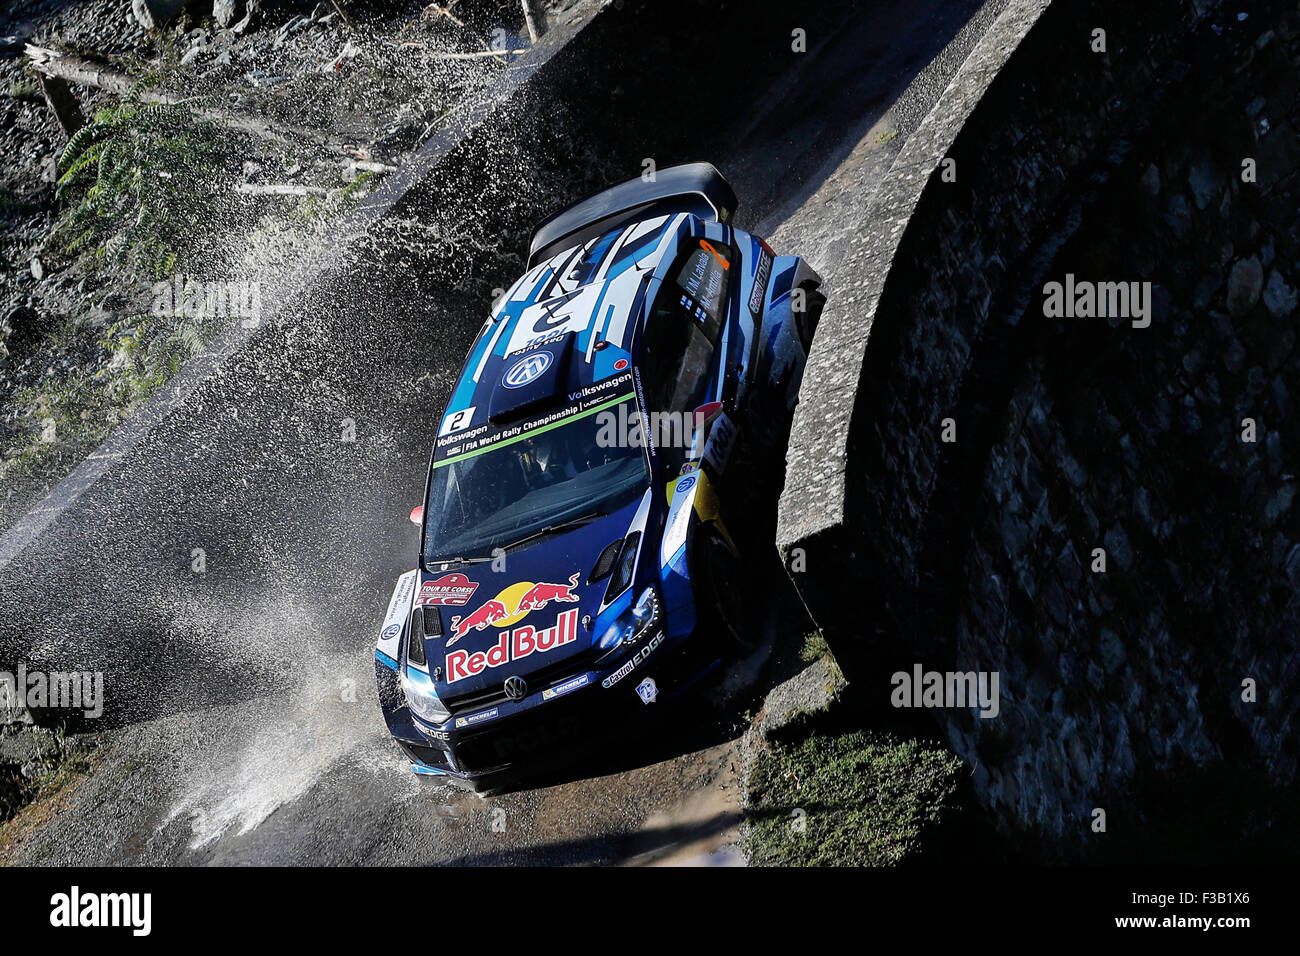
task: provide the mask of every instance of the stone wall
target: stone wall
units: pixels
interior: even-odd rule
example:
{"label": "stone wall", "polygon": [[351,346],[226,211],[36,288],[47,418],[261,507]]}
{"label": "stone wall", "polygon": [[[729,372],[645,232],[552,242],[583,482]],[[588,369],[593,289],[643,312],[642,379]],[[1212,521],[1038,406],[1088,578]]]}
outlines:
{"label": "stone wall", "polygon": [[[1244,19],[1212,2],[1148,5],[1058,2],[1037,16],[991,83],[950,87],[947,112],[926,122],[947,131],[957,181],[945,182],[933,162],[914,208],[866,267],[880,287],[867,324],[851,324],[863,360],[847,423],[840,489],[804,461],[827,444],[832,411],[799,417],[782,508],[781,547],[806,549],[807,573],[793,575],[851,679],[884,698],[895,667],[1000,672],[1002,712],[989,721],[968,710],[934,710],[953,748],[971,764],[976,792],[1002,823],[1049,833],[1066,851],[1098,846],[1091,810],[1106,808],[1112,830],[1136,846],[1163,781],[1218,766],[1283,782],[1294,777],[1300,522],[1293,506],[1300,455],[1293,419],[1300,368],[1295,346],[1300,257],[1297,15],[1282,2],[1255,3]],[[1044,317],[1043,284],[1069,274],[1093,281],[1151,281],[1155,300],[1150,328],[1117,319]],[[797,513],[801,497],[839,500],[811,520]],[[1242,701],[1244,678],[1258,682],[1258,701]],[[1089,49],[1097,28],[1106,30],[1107,53]],[[1257,182],[1241,181],[1246,158],[1256,162]],[[1243,441],[1243,419],[1254,419],[1257,441]],[[943,441],[943,420],[951,419],[956,441]]]}

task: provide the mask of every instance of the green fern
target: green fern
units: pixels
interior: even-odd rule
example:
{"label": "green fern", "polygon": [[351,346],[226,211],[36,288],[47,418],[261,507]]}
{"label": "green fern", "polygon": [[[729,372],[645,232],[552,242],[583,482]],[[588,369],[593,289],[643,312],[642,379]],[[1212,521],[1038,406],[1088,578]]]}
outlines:
{"label": "green fern", "polygon": [[179,264],[186,265],[207,238],[203,226],[228,219],[236,142],[214,124],[197,118],[182,104],[139,104],[140,83],[118,105],[98,111],[93,121],[72,137],[58,159],[57,197],[66,204],[54,237],[69,254],[92,252],[98,261],[123,268],[130,278],[160,278]]}

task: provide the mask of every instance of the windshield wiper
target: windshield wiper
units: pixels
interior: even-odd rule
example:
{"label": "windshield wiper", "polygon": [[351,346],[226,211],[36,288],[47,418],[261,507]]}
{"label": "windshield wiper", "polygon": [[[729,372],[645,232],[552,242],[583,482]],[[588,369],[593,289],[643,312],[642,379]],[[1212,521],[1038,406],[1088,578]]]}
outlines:
{"label": "windshield wiper", "polygon": [[549,524],[515,541],[503,546],[503,550],[507,550],[539,538],[559,533],[583,525],[603,516],[603,512],[598,511],[559,522]]}
{"label": "windshield wiper", "polygon": [[472,556],[470,557],[460,556],[449,558],[441,558],[428,562],[429,564],[448,565],[460,565],[482,563],[493,561],[493,556]]}

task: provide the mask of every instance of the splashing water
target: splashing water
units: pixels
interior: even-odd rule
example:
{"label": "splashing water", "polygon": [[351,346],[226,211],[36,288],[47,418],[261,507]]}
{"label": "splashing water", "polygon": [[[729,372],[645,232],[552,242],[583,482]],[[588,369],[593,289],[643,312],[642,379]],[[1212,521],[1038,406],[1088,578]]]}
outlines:
{"label": "splashing water", "polygon": [[326,612],[304,600],[279,593],[271,600],[259,600],[240,606],[208,607],[205,600],[179,609],[172,628],[178,639],[194,640],[197,626],[218,612],[225,625],[214,632],[219,654],[229,660],[259,658],[277,663],[291,682],[284,692],[204,712],[220,728],[210,746],[191,748],[181,769],[176,797],[158,830],[177,820],[187,820],[192,831],[191,849],[207,846],[228,832],[242,835],[258,827],[276,811],[300,799],[329,774],[346,765],[383,778],[383,788],[398,800],[419,793],[418,783],[392,751],[383,728],[374,691],[369,648],[331,653],[310,651],[288,660],[284,634],[312,632]]}

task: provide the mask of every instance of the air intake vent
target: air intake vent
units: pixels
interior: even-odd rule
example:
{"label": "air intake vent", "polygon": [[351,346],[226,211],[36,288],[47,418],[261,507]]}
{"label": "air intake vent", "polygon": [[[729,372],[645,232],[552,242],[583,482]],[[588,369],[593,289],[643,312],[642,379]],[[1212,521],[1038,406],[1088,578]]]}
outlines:
{"label": "air intake vent", "polygon": [[423,628],[425,636],[431,638],[441,636],[443,632],[440,613],[437,607],[430,605],[424,605],[420,609],[423,613]]}
{"label": "air intake vent", "polygon": [[641,536],[641,532],[637,531],[629,534],[624,540],[613,570],[604,600],[607,604],[621,593],[631,584]]}
{"label": "air intake vent", "polygon": [[621,539],[612,542],[603,550],[597,559],[589,575],[587,583],[592,584],[607,577],[613,568],[622,543]]}
{"label": "air intake vent", "polygon": [[427,662],[424,643],[424,619],[423,608],[417,607],[412,612],[407,643],[407,659],[409,663],[422,667],[427,667]]}

